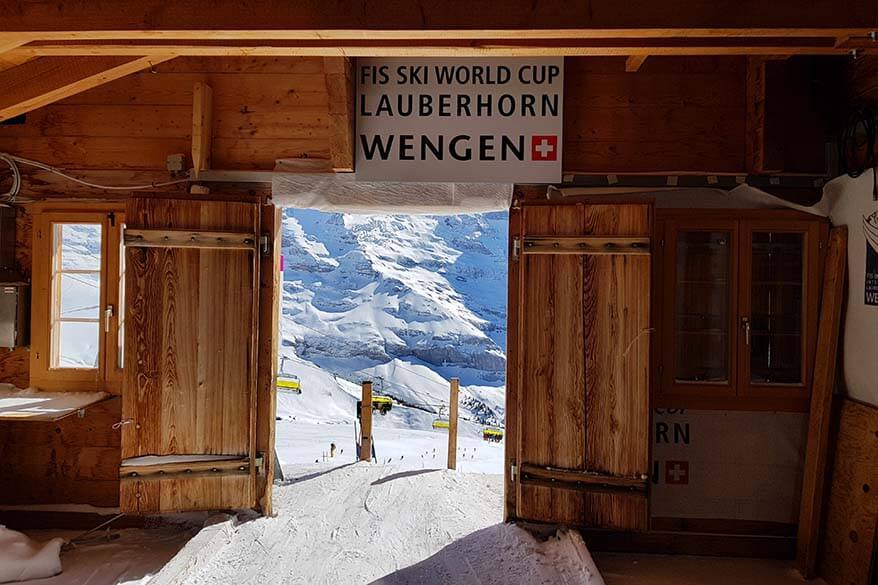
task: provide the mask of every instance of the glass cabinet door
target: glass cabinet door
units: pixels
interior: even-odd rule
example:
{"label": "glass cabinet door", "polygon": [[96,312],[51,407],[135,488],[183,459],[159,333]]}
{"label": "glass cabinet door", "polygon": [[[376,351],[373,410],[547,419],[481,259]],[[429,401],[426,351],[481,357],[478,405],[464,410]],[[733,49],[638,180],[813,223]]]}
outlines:
{"label": "glass cabinet door", "polygon": [[792,399],[800,401],[802,409],[807,406],[810,375],[816,343],[819,285],[819,253],[820,224],[816,222],[795,221],[775,222],[752,220],[741,224],[741,287],[739,320],[740,394],[756,399]]}
{"label": "glass cabinet door", "polygon": [[742,324],[749,357],[749,379],[751,384],[803,384],[803,323],[805,234],[764,231],[751,231],[750,236],[750,315],[742,318]]}
{"label": "glass cabinet door", "polygon": [[691,227],[684,224],[674,230],[666,245],[670,247],[665,254],[668,284],[665,289],[667,303],[672,307],[666,327],[669,334],[665,344],[673,354],[664,359],[666,390],[675,393],[697,392],[716,395],[732,388],[734,373],[733,355],[735,344],[734,318],[736,301],[734,297],[735,229],[733,223]]}

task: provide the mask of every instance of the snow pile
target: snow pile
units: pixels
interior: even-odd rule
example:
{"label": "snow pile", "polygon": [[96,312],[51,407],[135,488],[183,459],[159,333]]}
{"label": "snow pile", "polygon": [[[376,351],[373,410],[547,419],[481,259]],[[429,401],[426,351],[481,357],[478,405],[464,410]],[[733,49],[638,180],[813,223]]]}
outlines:
{"label": "snow pile", "polygon": [[299,478],[275,489],[274,502],[278,517],[252,520],[235,526],[230,541],[206,562],[194,567],[184,581],[189,584],[274,583],[318,585],[322,584],[407,583],[492,583],[508,585],[571,583],[586,585],[604,585],[581,538],[572,533],[563,533],[542,543],[520,528],[502,524],[503,477],[434,470],[400,471],[398,467],[358,463],[329,470],[296,469]]}
{"label": "snow pile", "polygon": [[15,582],[49,577],[59,574],[62,570],[60,558],[60,550],[64,540],[60,538],[54,538],[44,543],[40,543],[33,541],[23,534],[9,529],[0,524],[0,583]]}

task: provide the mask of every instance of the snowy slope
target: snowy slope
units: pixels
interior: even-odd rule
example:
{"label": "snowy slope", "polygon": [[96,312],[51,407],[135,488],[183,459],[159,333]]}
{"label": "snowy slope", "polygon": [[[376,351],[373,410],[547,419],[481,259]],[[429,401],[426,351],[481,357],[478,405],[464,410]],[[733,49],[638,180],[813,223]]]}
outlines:
{"label": "snowy slope", "polygon": [[[308,585],[403,584],[496,585],[567,584],[600,585],[604,583],[582,538],[576,532],[563,530],[543,542],[516,525],[502,523],[503,477],[444,471],[401,471],[395,466],[358,464],[322,471],[299,469],[294,480],[275,488],[274,507],[278,516],[245,522],[231,529],[227,543],[192,564],[184,582],[197,585],[286,583]],[[164,581],[161,572],[156,581]]]}
{"label": "snowy slope", "polygon": [[[343,215],[304,210],[286,210],[283,225],[284,282],[282,304],[282,354],[291,358],[285,364],[288,373],[317,372],[308,363],[318,366],[323,372],[318,393],[323,396],[338,384],[337,380],[373,380],[376,392],[428,412],[447,414],[449,379],[453,376],[461,378],[462,417],[488,425],[502,425],[504,406],[507,213],[496,213],[448,217]],[[322,413],[318,397],[304,406],[303,416],[320,419]],[[349,405],[334,402],[326,410],[327,420],[336,420],[336,408],[349,409]],[[292,404],[288,416],[295,416],[296,408]]]}

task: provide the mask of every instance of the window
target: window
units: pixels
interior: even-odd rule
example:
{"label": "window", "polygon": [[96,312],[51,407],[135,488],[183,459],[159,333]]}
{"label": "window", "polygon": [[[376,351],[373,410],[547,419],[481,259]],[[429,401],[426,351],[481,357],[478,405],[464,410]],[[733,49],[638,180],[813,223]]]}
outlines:
{"label": "window", "polygon": [[756,213],[728,211],[712,213],[704,210],[667,210],[659,214],[658,229],[664,250],[657,258],[655,299],[657,328],[654,384],[656,404],[661,407],[726,410],[806,410],[809,401],[811,371],[816,343],[820,264],[819,239],[825,238],[826,226],[821,221],[782,211],[763,211]]}
{"label": "window", "polygon": [[78,224],[56,223],[53,227],[52,240],[53,264],[50,351],[50,367],[54,369],[63,368],[99,368],[98,359],[100,349],[102,260],[101,256],[102,224]]}
{"label": "window", "polygon": [[122,322],[118,314],[124,272],[121,235],[121,210],[89,211],[75,209],[46,211],[36,209],[34,218],[33,265],[31,385],[48,390],[102,390],[117,392],[121,390]]}

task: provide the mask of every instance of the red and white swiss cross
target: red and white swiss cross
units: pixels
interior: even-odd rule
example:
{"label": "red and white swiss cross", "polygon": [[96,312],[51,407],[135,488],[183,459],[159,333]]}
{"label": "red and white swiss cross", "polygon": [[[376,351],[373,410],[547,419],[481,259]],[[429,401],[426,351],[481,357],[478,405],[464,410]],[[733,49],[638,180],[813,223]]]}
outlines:
{"label": "red and white swiss cross", "polygon": [[556,161],[558,156],[558,139],[557,135],[533,135],[531,141],[531,161]]}

